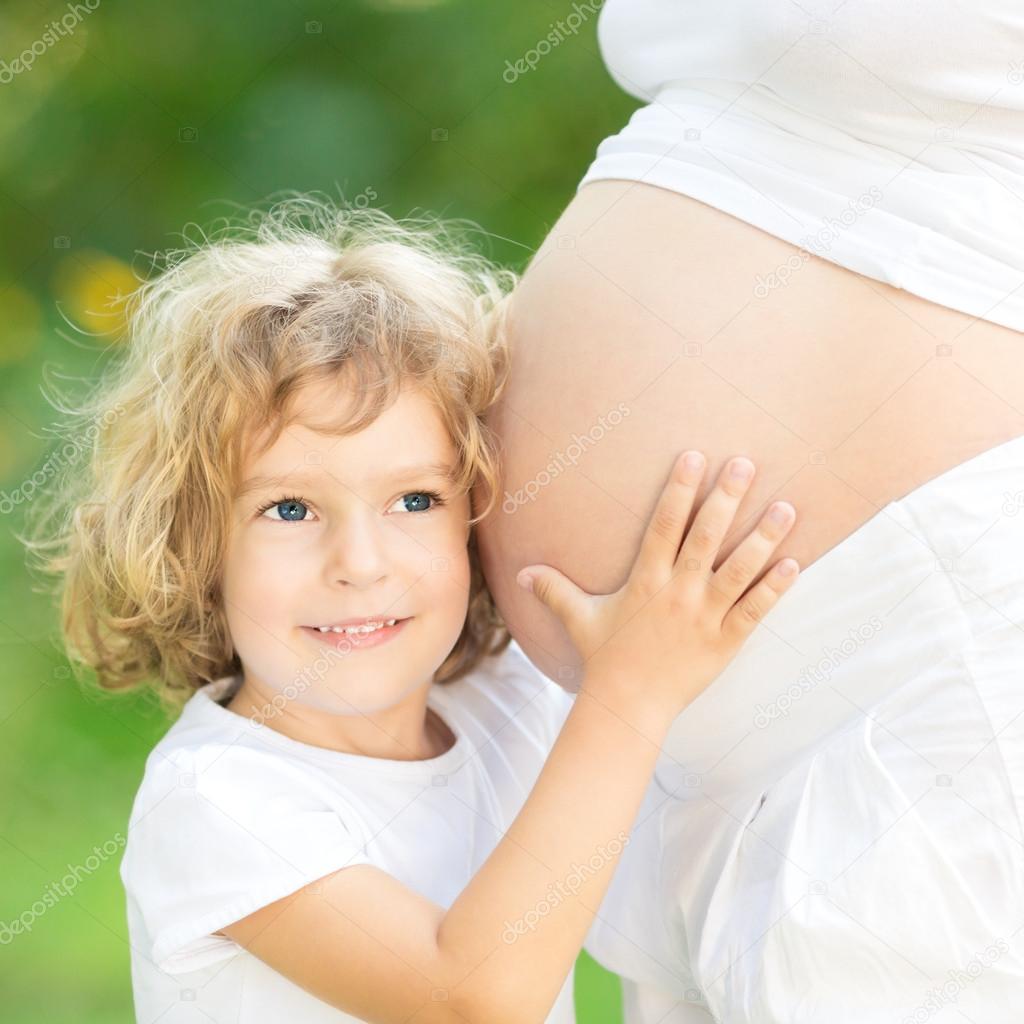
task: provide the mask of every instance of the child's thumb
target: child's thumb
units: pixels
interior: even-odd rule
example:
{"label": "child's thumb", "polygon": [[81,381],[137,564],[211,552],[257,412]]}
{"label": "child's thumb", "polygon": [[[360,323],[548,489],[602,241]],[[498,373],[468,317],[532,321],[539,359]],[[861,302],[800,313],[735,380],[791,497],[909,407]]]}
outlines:
{"label": "child's thumb", "polygon": [[560,572],[548,566],[535,565],[524,567],[517,576],[517,583],[525,589],[531,590],[538,599],[564,620],[568,619],[570,611],[577,599],[579,588]]}

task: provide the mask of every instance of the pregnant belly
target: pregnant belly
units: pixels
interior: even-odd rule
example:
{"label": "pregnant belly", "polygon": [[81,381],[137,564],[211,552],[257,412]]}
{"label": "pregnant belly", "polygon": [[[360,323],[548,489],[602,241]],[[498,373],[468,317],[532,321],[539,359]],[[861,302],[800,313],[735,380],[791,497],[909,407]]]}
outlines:
{"label": "pregnant belly", "polygon": [[[510,304],[513,368],[505,395],[488,417],[504,446],[503,489],[500,503],[478,529],[480,551],[494,597],[513,634],[538,667],[571,690],[578,684],[578,659],[560,624],[513,582],[518,568],[537,561],[553,565],[589,592],[606,592],[621,586],[673,458],[685,448],[701,449],[709,459],[701,500],[727,458],[740,453],[753,459],[758,471],[722,548],[719,564],[774,499],[794,504],[798,520],[772,560],[792,555],[804,569],[874,516],[880,508],[982,451],[1024,433],[1024,335],[946,308],[813,257],[802,263],[796,247],[686,196],[634,182],[597,181],[580,189],[534,258]],[[764,288],[772,273],[794,265],[784,286]]]}

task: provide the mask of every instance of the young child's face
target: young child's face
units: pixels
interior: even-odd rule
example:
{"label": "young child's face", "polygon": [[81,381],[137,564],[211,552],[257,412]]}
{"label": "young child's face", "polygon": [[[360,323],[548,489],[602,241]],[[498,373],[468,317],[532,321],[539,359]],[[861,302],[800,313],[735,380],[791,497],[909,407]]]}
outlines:
{"label": "young child's face", "polygon": [[[297,417],[263,454],[252,454],[244,463],[222,578],[222,593],[229,630],[247,682],[263,692],[335,714],[364,714],[393,707],[417,688],[426,686],[457,640],[467,615],[470,581],[468,550],[470,501],[436,470],[418,467],[454,464],[456,452],[436,407],[419,392],[408,390],[364,431],[339,438],[302,425],[334,421],[347,403],[345,390],[335,382],[309,386],[296,396]],[[351,635],[317,629],[365,617],[407,620],[378,634]]]}

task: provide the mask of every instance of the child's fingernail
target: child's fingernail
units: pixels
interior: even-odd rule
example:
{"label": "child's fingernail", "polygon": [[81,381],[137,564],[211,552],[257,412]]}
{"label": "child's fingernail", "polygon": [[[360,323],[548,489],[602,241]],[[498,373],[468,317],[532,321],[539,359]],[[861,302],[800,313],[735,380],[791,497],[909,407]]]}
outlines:
{"label": "child's fingernail", "polygon": [[745,480],[752,476],[754,467],[748,460],[742,459],[736,459],[730,465],[730,476],[735,480]]}
{"label": "child's fingernail", "polygon": [[786,576],[791,576],[797,571],[797,564],[795,560],[787,559],[779,563],[778,570],[781,575]]}
{"label": "child's fingernail", "polygon": [[534,580],[533,576],[526,572],[522,572],[517,577],[517,581],[518,585],[527,590],[532,592]]}

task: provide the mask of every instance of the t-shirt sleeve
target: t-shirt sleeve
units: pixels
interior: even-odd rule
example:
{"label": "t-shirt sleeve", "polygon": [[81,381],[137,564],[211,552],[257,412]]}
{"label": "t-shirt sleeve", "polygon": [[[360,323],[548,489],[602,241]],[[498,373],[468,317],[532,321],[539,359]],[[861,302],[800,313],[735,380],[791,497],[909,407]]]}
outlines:
{"label": "t-shirt sleeve", "polygon": [[546,676],[533,664],[517,642],[512,640],[507,650],[506,664],[509,675],[515,679],[522,695],[530,705],[530,721],[547,753],[555,742],[574,703],[574,696]]}
{"label": "t-shirt sleeve", "polygon": [[199,969],[236,953],[239,947],[231,939],[211,933],[345,866],[372,862],[365,852],[364,830],[355,815],[338,808],[336,796],[327,797],[300,764],[252,749],[213,745],[196,749],[175,750],[171,756],[151,755],[132,811],[121,875],[129,902],[133,902],[145,928],[144,952],[160,969],[172,974]]}

